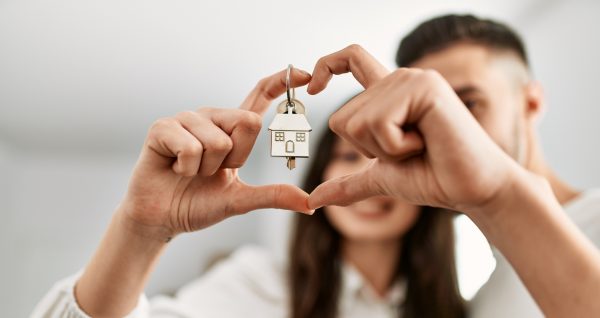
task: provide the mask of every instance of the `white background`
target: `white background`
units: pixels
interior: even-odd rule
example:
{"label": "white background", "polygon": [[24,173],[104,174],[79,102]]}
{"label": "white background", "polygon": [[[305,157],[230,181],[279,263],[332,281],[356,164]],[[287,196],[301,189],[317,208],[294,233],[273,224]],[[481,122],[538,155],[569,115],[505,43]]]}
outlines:
{"label": "white background", "polygon": [[[90,257],[122,195],[148,126],[157,118],[203,105],[235,107],[260,78],[284,68],[289,62],[310,71],[317,58],[353,43],[361,44],[391,68],[399,39],[418,22],[433,15],[450,12],[472,12],[508,21],[520,31],[528,43],[535,74],[546,88],[547,113],[540,127],[546,156],[562,177],[579,188],[597,187],[600,175],[597,119],[600,115],[598,80],[600,45],[596,20],[600,17],[600,4],[590,1],[340,1],[84,1],[80,0],[28,1],[0,0],[0,218],[0,315],[4,317],[25,317],[53,282],[80,269]],[[245,243],[264,244],[281,256],[286,243],[288,212],[262,211],[231,219],[202,232],[178,237],[163,256],[147,289],[148,293],[169,292],[200,273],[206,261],[217,252],[227,251]],[[462,292],[469,298],[488,275],[494,264],[481,238],[464,219],[459,222],[459,266]],[[250,183],[299,182],[307,163],[299,159],[298,169],[288,172],[282,159],[268,157],[268,135],[265,129],[241,175]],[[312,98],[299,89],[298,96],[307,106],[309,119],[316,137],[329,114],[359,88],[347,75],[336,79],[325,93]]]}

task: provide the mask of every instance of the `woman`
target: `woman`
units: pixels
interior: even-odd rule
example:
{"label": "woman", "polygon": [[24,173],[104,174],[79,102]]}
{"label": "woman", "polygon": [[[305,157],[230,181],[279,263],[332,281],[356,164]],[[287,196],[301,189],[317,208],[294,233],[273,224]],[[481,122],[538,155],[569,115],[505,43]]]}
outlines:
{"label": "woman", "polygon": [[[366,303],[370,295],[380,303],[387,297],[387,305],[398,306],[386,312],[395,317],[465,317],[463,301],[458,290],[455,267],[452,213],[427,207],[420,208],[388,197],[373,197],[346,207],[330,206],[318,210],[313,216],[297,215],[290,252],[289,273],[292,317],[348,317],[354,311],[369,307]],[[313,161],[303,187],[309,193],[324,181],[359,171],[371,161],[349,143],[336,136],[331,130],[327,129],[319,144],[316,157]],[[351,279],[353,270],[365,281],[364,297],[353,297],[345,294],[349,288],[343,281]],[[362,314],[372,316],[377,306]],[[401,293],[401,300],[394,297]]]}

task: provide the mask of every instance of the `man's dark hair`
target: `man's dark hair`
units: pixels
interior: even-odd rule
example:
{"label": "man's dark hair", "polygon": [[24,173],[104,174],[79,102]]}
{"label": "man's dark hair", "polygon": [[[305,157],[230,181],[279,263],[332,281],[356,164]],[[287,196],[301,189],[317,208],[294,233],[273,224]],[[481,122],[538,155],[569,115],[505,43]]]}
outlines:
{"label": "man's dark hair", "polygon": [[525,66],[529,67],[525,46],[518,34],[507,25],[488,19],[482,19],[472,15],[457,15],[451,14],[438,17],[432,19],[424,22],[418,26],[402,40],[398,49],[396,57],[396,62],[399,67],[406,67],[428,54],[444,49],[459,42],[464,42],[478,44],[491,49],[515,53],[524,64]]}

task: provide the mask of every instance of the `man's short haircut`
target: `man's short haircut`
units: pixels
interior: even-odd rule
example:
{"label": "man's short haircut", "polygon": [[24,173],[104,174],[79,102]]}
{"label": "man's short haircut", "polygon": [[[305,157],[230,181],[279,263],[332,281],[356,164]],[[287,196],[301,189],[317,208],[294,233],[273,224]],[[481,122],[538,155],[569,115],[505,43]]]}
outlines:
{"label": "man's short haircut", "polygon": [[396,62],[399,67],[407,67],[421,58],[430,53],[442,50],[460,42],[479,44],[493,50],[512,52],[529,68],[529,64],[524,43],[516,32],[506,25],[499,22],[487,19],[482,19],[472,15],[456,15],[452,14],[434,18],[422,23],[402,39],[396,55]]}

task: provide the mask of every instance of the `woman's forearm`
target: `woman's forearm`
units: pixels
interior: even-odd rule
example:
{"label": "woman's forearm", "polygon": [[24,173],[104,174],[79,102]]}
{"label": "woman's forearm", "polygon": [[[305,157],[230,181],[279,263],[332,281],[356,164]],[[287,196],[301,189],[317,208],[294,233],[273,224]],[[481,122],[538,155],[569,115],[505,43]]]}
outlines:
{"label": "woman's forearm", "polygon": [[512,265],[544,313],[550,317],[581,317],[600,316],[600,303],[597,298],[600,293],[600,256],[596,248],[576,227],[570,220],[554,196],[548,184],[527,172],[520,169],[514,182],[498,199],[471,215],[474,221],[482,230],[486,236],[504,255]]}
{"label": "woman's forearm", "polygon": [[75,287],[75,297],[82,310],[93,317],[122,317],[134,309],[152,270],[157,260],[167,244],[164,236],[160,229],[145,228],[127,218],[127,214],[120,207],[115,214],[107,231],[99,247]]}
{"label": "woman's forearm", "polygon": [[284,70],[260,81],[239,109],[203,107],[195,111],[181,112],[174,116],[157,120],[150,128],[139,158],[131,177],[123,205],[118,209],[100,246],[75,287],[75,295],[81,309],[95,317],[112,316],[123,316],[133,309],[155,263],[165,247],[166,243],[174,234],[195,231],[211,226],[226,218],[262,208],[276,208],[313,214],[307,206],[308,194],[296,186],[285,184],[273,184],[258,186],[249,185],[239,178],[237,170],[247,159],[261,130],[263,116],[274,99],[286,91],[286,76],[290,76],[290,81],[296,88],[305,85],[312,79],[309,73],[297,70],[288,73]]}

